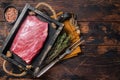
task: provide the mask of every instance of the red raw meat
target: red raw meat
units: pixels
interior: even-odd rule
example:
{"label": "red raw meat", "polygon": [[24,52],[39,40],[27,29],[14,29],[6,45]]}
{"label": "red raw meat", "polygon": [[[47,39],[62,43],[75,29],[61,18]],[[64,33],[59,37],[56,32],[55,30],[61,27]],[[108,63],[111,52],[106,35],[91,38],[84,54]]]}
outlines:
{"label": "red raw meat", "polygon": [[32,60],[39,52],[43,46],[48,34],[48,23],[46,22],[44,22],[40,20],[35,16],[30,16],[30,15],[26,17],[26,18],[20,27],[20,28],[14,39],[14,40],[10,49],[13,53],[17,55],[21,58],[28,64],[30,64]]}

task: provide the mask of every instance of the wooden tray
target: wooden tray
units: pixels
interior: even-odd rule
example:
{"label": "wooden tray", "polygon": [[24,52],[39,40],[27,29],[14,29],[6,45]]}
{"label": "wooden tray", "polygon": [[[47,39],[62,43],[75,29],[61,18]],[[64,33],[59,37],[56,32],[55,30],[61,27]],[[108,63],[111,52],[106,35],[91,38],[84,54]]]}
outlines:
{"label": "wooden tray", "polygon": [[[7,37],[2,49],[1,56],[6,60],[18,66],[22,66],[23,69],[28,71],[28,73],[32,74],[34,73],[34,69],[39,66],[41,66],[42,61],[43,61],[47,54],[50,50],[51,49],[53,44],[54,44],[56,39],[62,30],[63,28],[63,24],[58,22],[58,21],[55,20],[46,15],[40,11],[36,9],[28,4],[26,4],[17,20],[10,32],[9,36]],[[29,11],[31,11],[35,12],[37,17],[47,22],[48,22],[49,26],[48,36],[43,48],[42,49],[39,53],[34,59],[30,65],[32,65],[32,69],[27,69],[26,67],[27,65],[21,58],[14,54],[11,54],[14,56],[11,58],[6,57],[7,50],[8,52],[10,48],[16,34],[19,29],[22,22],[25,18]],[[57,28],[56,29],[52,27],[51,23],[52,23],[56,24]]]}

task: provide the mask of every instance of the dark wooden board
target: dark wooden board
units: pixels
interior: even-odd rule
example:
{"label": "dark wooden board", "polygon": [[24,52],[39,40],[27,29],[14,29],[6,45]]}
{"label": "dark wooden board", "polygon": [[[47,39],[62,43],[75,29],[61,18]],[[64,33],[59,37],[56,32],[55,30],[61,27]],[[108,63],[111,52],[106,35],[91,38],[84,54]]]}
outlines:
{"label": "dark wooden board", "polygon": [[114,20],[120,21],[119,18],[120,20],[120,15],[119,17],[120,11],[120,0],[99,0],[101,1],[97,0],[71,0],[73,1],[69,0],[58,0],[54,1],[50,0],[40,0],[42,1],[37,0],[16,0],[18,1],[12,0],[8,0],[10,1],[5,0],[3,1],[1,1],[0,6],[1,6],[0,11],[1,11],[0,16],[0,21],[3,21],[2,14],[3,14],[3,10],[8,4],[15,5],[18,9],[22,9],[22,8],[26,3],[30,3],[33,7],[34,6],[39,2],[42,2],[43,1],[49,3],[57,12],[62,11],[69,12],[73,12],[77,14],[78,18],[78,20],[87,20],[91,21],[92,20],[94,21],[99,20],[103,20],[101,21],[105,20],[116,21]]}
{"label": "dark wooden board", "polygon": [[[34,6],[39,2],[46,2],[50,4],[57,11],[55,12],[63,11],[68,12],[72,12],[76,14],[81,31],[82,30],[84,30],[82,24],[88,24],[90,30],[86,33],[83,32],[85,31],[80,32],[82,33],[81,35],[92,37],[94,38],[94,42],[89,42],[81,46],[82,48],[82,52],[79,56],[66,60],[64,60],[57,64],[39,79],[35,79],[33,78],[29,75],[20,78],[12,77],[8,75],[3,71],[2,66],[3,59],[1,57],[0,60],[0,80],[120,80],[120,54],[120,38],[119,40],[120,34],[120,0],[53,0],[26,0],[1,0],[0,3],[0,48],[6,37],[13,26],[8,24],[4,21],[3,15],[4,9],[7,5],[15,5],[21,11],[25,4],[29,3],[33,6]],[[107,28],[107,32],[102,31],[102,26],[106,27]],[[11,67],[9,64],[8,68]]]}

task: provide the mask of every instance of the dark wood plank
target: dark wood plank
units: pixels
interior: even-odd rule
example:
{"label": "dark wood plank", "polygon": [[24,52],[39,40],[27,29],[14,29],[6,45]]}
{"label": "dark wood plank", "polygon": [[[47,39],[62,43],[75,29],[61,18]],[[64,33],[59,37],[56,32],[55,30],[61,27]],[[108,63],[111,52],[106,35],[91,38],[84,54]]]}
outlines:
{"label": "dark wood plank", "polygon": [[[120,33],[119,34],[120,30],[120,25],[119,27],[120,23],[118,22],[106,22],[102,21],[96,22],[98,21],[94,22],[93,21],[91,22],[79,22],[81,31],[81,34],[82,32],[81,36],[85,36],[88,37],[88,42],[84,45],[86,46],[82,46],[82,49],[85,54],[86,55],[90,56],[93,55],[93,56],[105,54],[112,52],[112,53],[116,51],[116,53],[118,53],[119,55],[120,51],[119,53],[120,49],[120,37],[119,39]],[[92,38],[92,42],[91,40]]]}
{"label": "dark wood plank", "polygon": [[[59,63],[56,65],[45,74],[41,77],[44,80],[49,79],[47,80],[52,80],[57,78],[59,80],[63,79],[67,80],[76,79],[83,79],[93,80],[94,78],[99,79],[103,78],[108,79],[110,78],[108,77],[112,75],[108,73],[113,71],[117,71],[112,74],[120,73],[119,72],[119,70],[117,73],[118,67],[120,65],[115,65],[113,68],[113,64],[111,64],[111,62],[113,63],[120,60],[119,56],[118,55],[120,52],[120,44],[116,44],[119,42],[117,40],[116,42],[113,35],[112,38],[107,40],[107,42],[103,41],[104,42],[92,43],[88,43],[83,46],[82,50],[82,54],[81,54],[77,57],[67,60],[62,61],[62,63]],[[94,32],[96,34],[100,30],[99,25],[104,23],[105,24],[111,26],[111,28],[113,31],[114,32],[119,32],[119,28],[118,26],[120,23],[118,22],[100,22],[94,21],[96,22],[89,22],[89,28],[88,35],[91,31]],[[0,26],[1,33],[0,33],[4,38],[2,42],[4,42],[4,40],[12,27],[13,26],[6,24],[8,23],[2,22],[1,22]],[[19,79],[14,77],[11,77],[4,73],[3,74],[3,70],[1,68],[2,73],[2,74],[4,77],[0,79],[7,79],[5,78],[11,79],[15,79],[22,80],[20,79],[26,80],[31,80],[33,79],[29,76],[24,77],[26,78],[21,78]],[[115,80],[119,79],[119,77],[114,75],[111,76],[114,78],[110,80]],[[88,23],[88,22],[79,22],[80,26],[81,29],[83,25],[83,23]],[[98,34],[97,34],[96,38],[94,38],[98,40],[97,37],[100,36],[104,37],[104,35]],[[2,65],[3,59],[1,59],[0,65],[1,65],[0,67],[2,67]],[[105,65],[110,63],[111,65],[106,66],[108,65]],[[94,76],[89,74],[95,74]],[[112,49],[113,51],[109,50]],[[109,27],[106,28],[109,29]],[[90,35],[93,36],[93,35],[94,34]],[[110,29],[109,31],[111,31]],[[86,36],[85,34],[84,36]],[[83,54],[83,58],[82,56]],[[107,78],[106,76],[107,74]],[[8,76],[6,77],[4,76]],[[36,78],[35,80],[37,80]],[[100,39],[101,41],[101,38]],[[102,49],[103,48],[105,49]],[[99,57],[96,57],[97,56]]]}
{"label": "dark wood plank", "polygon": [[4,22],[0,22],[0,47],[1,49],[3,42],[4,44],[5,39],[8,35],[11,28],[9,24],[8,26],[8,24]]}
{"label": "dark wood plank", "polygon": [[[42,0],[40,1],[42,2],[46,2],[50,4],[57,12],[62,11],[67,12],[71,12],[75,13],[78,17],[78,21],[79,20],[85,21],[84,20],[92,21],[99,20],[97,21],[101,20],[99,21],[104,20],[104,21],[108,20],[113,21],[113,20],[115,21],[119,21],[120,17],[119,16],[120,8],[119,4],[120,2],[119,0],[113,1],[115,0],[107,0],[109,1],[105,0],[107,1],[101,0],[103,1],[96,0],[92,1],[92,0],[91,1],[87,0],[78,0],[80,1],[76,0],[73,1],[69,0],[65,0],[67,1],[61,0],[54,1],[48,0]],[[15,5],[19,9],[21,10],[24,6],[26,3],[30,3],[33,7],[34,6],[39,2],[41,2],[38,0],[19,0],[17,1],[11,0],[9,1],[1,1],[1,5],[0,7],[2,8],[1,12],[2,10],[2,13],[3,13],[3,10],[5,7],[6,6],[10,4],[11,5]],[[1,16],[0,17],[0,21],[4,21],[3,20],[2,16]],[[0,15],[2,15],[4,14],[2,14],[1,13],[0,12]]]}
{"label": "dark wood plank", "polygon": [[[56,11],[57,12],[61,11],[68,12],[72,12],[76,14],[77,16],[78,22],[80,26],[81,32],[81,36],[89,37],[88,42],[82,45],[81,44],[82,52],[79,56],[66,60],[64,60],[57,64],[41,77],[42,78],[36,79],[32,78],[30,74],[24,77],[18,78],[7,75],[3,70],[2,67],[3,58],[0,58],[0,80],[41,80],[90,80],[119,80],[120,78],[119,76],[120,72],[120,63],[119,65],[120,59],[120,37],[119,39],[120,33],[120,0],[72,0],[74,1],[68,0],[41,0],[41,1],[49,3]],[[0,46],[1,49],[2,44],[9,33],[9,32],[13,26],[8,24],[4,21],[3,14],[4,10],[7,5],[15,5],[18,9],[22,10],[22,9],[26,3],[30,3],[33,7],[34,6],[39,2],[41,2],[38,0],[2,0],[4,1],[0,1]],[[9,64],[8,68],[12,66],[10,65]],[[91,41],[91,38],[95,40]]]}

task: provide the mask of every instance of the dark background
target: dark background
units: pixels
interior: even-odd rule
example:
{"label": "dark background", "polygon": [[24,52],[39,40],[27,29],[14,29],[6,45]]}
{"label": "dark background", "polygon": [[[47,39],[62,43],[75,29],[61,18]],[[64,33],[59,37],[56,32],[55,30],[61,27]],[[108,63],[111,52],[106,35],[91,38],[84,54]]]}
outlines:
{"label": "dark background", "polygon": [[[81,45],[82,51],[82,52],[79,56],[66,60],[63,61],[57,64],[39,79],[35,79],[28,75],[24,77],[18,78],[7,75],[3,70],[2,67],[3,58],[0,58],[0,80],[120,80],[120,54],[120,0],[0,0],[0,48],[1,48],[4,41],[10,30],[13,26],[6,23],[3,17],[5,7],[8,5],[14,5],[21,11],[25,4],[28,3],[34,6],[39,2],[46,2],[50,4],[56,11],[57,12],[62,11],[75,13],[77,16],[78,23],[80,26],[81,32],[81,36],[88,36],[94,38],[94,40],[83,45]],[[83,24],[88,26],[88,30],[85,34],[83,27],[84,28]],[[103,30],[103,27],[106,28],[106,31]],[[10,67],[10,66],[11,65],[7,66]]]}

